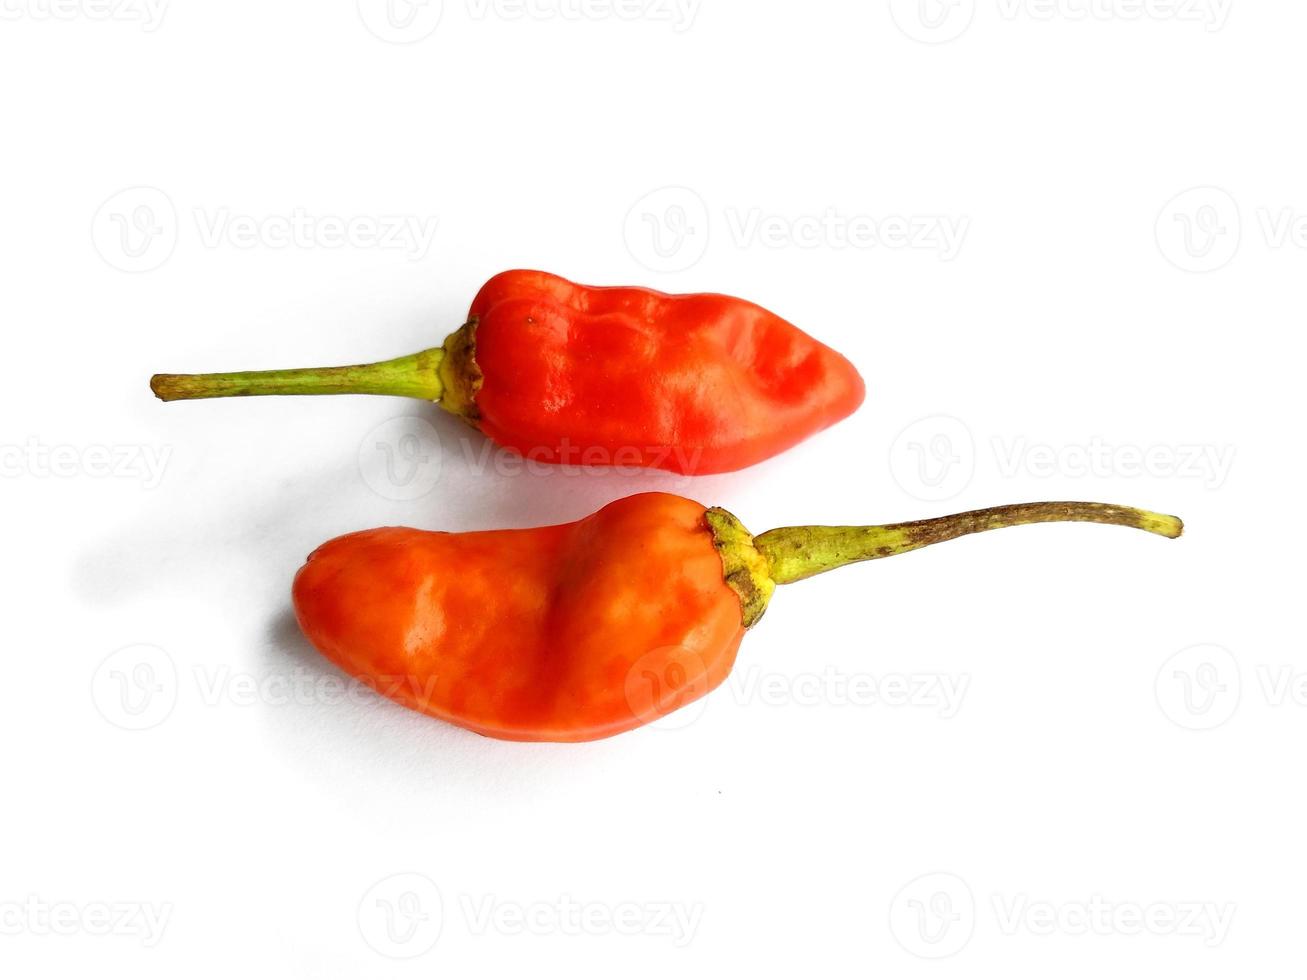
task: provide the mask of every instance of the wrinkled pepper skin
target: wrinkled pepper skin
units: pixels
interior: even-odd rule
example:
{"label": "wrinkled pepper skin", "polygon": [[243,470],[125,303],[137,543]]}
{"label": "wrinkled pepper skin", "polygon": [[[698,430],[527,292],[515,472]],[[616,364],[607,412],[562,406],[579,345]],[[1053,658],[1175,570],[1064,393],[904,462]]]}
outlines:
{"label": "wrinkled pepper skin", "polygon": [[730,512],[665,493],[643,493],[620,500],[577,522],[533,529],[454,533],[384,528],[341,536],[316,549],[294,579],[293,603],[300,626],[315,648],[344,670],[402,704],[485,735],[507,739],[570,742],[607,737],[653,721],[708,693],[728,677],[745,631],[760,620],[776,586],[802,580],[851,563],[889,557],[969,534],[1025,524],[1072,521],[1123,525],[1174,538],[1183,531],[1179,518],[1109,504],[1063,503],[1018,504],[905,523],[874,526],[784,526],[753,537]]}
{"label": "wrinkled pepper skin", "polygon": [[331,661],[406,706],[489,736],[516,740],[581,741],[609,736],[643,724],[714,689],[729,673],[744,633],[739,596],[723,581],[722,564],[700,504],[669,494],[646,494],[623,499],[578,522],[550,527],[451,534],[387,527],[339,537],[314,551],[292,586],[295,612],[306,637]]}
{"label": "wrinkled pepper skin", "polygon": [[493,440],[540,461],[650,467],[702,474],[739,470],[778,454],[853,413],[865,399],[864,383],[853,365],[841,355],[755,303],[718,294],[671,295],[644,288],[583,286],[544,272],[512,271],[495,276],[483,287],[470,307],[469,320],[475,320],[475,363],[484,377],[475,396],[475,424]]}

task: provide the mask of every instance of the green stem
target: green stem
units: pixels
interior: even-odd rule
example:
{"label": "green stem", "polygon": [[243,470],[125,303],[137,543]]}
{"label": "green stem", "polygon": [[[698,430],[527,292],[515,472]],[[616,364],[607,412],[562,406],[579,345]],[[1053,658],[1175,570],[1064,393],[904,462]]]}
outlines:
{"label": "green stem", "polygon": [[163,401],[239,396],[270,395],[366,394],[404,396],[439,402],[446,392],[440,370],[445,356],[445,348],[432,348],[414,354],[376,363],[350,366],[207,374],[156,374],[150,381],[151,390]]}
{"label": "green stem", "polygon": [[1179,537],[1184,527],[1180,519],[1134,508],[1098,503],[1059,502],[1008,505],[918,521],[878,526],[848,527],[813,526],[778,528],[756,536],[752,544],[770,563],[770,578],[777,584],[793,582],[852,563],[887,557],[973,533],[1026,524],[1050,522],[1087,522],[1132,527],[1171,538]]}

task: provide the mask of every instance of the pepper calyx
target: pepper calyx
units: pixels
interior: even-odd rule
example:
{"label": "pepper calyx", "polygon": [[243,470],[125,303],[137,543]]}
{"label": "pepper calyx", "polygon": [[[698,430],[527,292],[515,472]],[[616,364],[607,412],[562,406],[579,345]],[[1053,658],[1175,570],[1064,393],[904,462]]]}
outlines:
{"label": "pepper calyx", "polygon": [[713,536],[713,543],[722,561],[724,581],[739,596],[742,613],[742,624],[747,630],[762,618],[775,588],[769,560],[754,546],[752,535],[734,515],[720,507],[712,507],[705,512],[704,519]]}
{"label": "pepper calyx", "polygon": [[476,397],[484,381],[484,376],[476,360],[476,333],[478,325],[478,317],[472,317],[462,326],[447,337],[443,345],[444,357],[438,368],[440,379],[443,385],[443,394],[439,403],[444,409],[475,425],[480,416],[476,401]]}

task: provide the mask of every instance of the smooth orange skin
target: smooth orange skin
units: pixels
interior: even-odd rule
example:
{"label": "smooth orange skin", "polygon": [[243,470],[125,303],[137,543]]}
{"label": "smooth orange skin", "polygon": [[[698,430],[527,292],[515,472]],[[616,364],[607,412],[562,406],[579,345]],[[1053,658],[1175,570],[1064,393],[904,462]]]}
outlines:
{"label": "smooth orange skin", "polygon": [[298,573],[293,586],[294,609],[304,634],[326,658],[403,705],[488,736],[517,740],[573,742],[608,737],[651,721],[711,691],[728,676],[744,633],[739,598],[723,580],[723,568],[700,504],[673,494],[650,493],[624,498],[577,522],[535,529],[456,533],[384,528],[344,535],[318,547]]}
{"label": "smooth orange skin", "polygon": [[866,397],[863,381],[848,359],[752,302],[717,294],[671,295],[643,288],[583,286],[544,272],[517,270],[499,274],[486,283],[473,302],[468,318],[477,317],[476,360],[485,378],[476,399],[480,428],[493,439],[533,459],[552,463],[652,467],[687,474],[735,471],[772,457],[854,412]]}

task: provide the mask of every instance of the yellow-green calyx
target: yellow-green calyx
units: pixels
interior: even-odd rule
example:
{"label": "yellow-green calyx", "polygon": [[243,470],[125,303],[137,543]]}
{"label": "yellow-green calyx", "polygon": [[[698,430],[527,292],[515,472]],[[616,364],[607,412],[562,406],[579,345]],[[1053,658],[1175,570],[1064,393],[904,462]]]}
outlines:
{"label": "yellow-green calyx", "polygon": [[157,374],[150,379],[151,390],[163,401],[262,395],[370,394],[412,397],[438,403],[445,409],[474,423],[478,415],[475,398],[482,384],[482,374],[475,360],[475,317],[447,337],[443,346],[386,361],[350,366],[204,374]]}
{"label": "yellow-green calyx", "polygon": [[1086,522],[1131,527],[1170,538],[1180,537],[1184,527],[1179,518],[1128,507],[1100,503],[1052,502],[1001,506],[919,521],[875,526],[803,526],[778,528],[753,537],[732,514],[717,507],[707,511],[705,517],[722,560],[726,583],[739,595],[746,629],[761,619],[776,585],[787,584],[852,563],[888,557],[969,534],[1025,524],[1056,522]]}
{"label": "yellow-green calyx", "polygon": [[753,537],[735,516],[722,508],[714,507],[705,512],[705,519],[713,534],[714,544],[721,557],[726,582],[740,597],[744,627],[749,628],[761,618],[774,591],[775,586],[767,559],[755,548]]}
{"label": "yellow-green calyx", "polygon": [[476,335],[478,320],[475,316],[456,331],[448,336],[442,349],[444,354],[438,371],[444,397],[437,399],[443,408],[473,423],[480,417],[475,398],[483,385],[484,376],[476,360]]}

